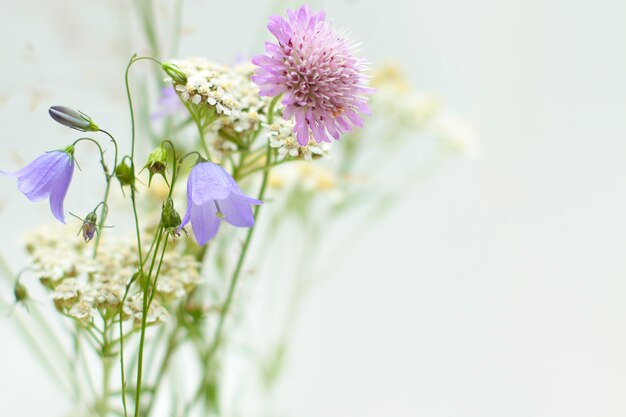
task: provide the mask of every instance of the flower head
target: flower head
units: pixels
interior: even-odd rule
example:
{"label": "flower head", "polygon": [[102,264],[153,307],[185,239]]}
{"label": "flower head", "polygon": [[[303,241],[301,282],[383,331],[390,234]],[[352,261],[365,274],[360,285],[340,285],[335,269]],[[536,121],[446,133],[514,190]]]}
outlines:
{"label": "flower head", "polygon": [[266,55],[256,56],[252,62],[259,67],[252,79],[260,88],[260,94],[264,96],[277,96],[284,93],[283,106],[283,117],[288,120],[295,116],[294,132],[299,143],[304,146],[308,144],[311,135],[317,142],[330,142],[329,135],[338,141],[341,133],[352,131],[354,126],[362,127],[361,114],[369,114],[366,95],[373,91],[365,86],[367,79],[363,72],[366,66],[366,62],[353,56],[356,45],[333,30],[329,22],[325,20],[325,12],[313,13],[308,6],[301,6],[297,11],[287,10],[287,20],[279,16],[272,16],[267,27],[276,38],[279,44],[266,43]]}
{"label": "flower head", "polygon": [[49,197],[51,211],[56,218],[63,223],[65,223],[65,219],[63,207],[63,203],[71,181],[74,169],[74,161],[73,154],[74,148],[71,146],[63,150],[53,151],[45,153],[37,158],[24,168],[13,173],[1,172],[6,175],[18,178],[18,190],[22,192],[28,199],[34,202],[42,200]]}
{"label": "flower head", "polygon": [[187,196],[188,200],[187,211],[180,226],[179,231],[190,221],[198,244],[203,245],[216,235],[222,219],[234,226],[241,227],[251,227],[255,224],[251,205],[263,204],[259,200],[249,197],[242,192],[233,178],[220,166],[211,162],[201,162],[194,166],[189,176],[187,186]]}

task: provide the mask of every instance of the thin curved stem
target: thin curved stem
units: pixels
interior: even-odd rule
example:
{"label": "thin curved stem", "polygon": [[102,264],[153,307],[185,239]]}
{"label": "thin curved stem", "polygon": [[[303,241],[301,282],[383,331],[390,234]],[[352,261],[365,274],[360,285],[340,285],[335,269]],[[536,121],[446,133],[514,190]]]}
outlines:
{"label": "thin curved stem", "polygon": [[174,145],[170,140],[167,139],[162,141],[162,144],[169,144],[172,150],[173,155],[172,170],[172,174],[171,183],[168,195],[168,199],[171,199],[173,192],[173,190],[177,176],[177,158],[176,149]]}
{"label": "thin curved stem", "polygon": [[104,152],[98,141],[88,137],[78,138],[73,144],[73,146],[82,141],[90,141],[96,145],[100,154],[100,160],[105,178],[106,185],[105,186],[104,196],[102,202],[102,209],[100,215],[100,220],[97,226],[97,235],[94,243],[93,258],[97,257],[97,252],[99,247],[102,231],[108,212],[108,207],[107,203],[109,195],[112,177],[115,171],[117,165],[118,151],[117,143],[111,134],[103,130],[99,130],[108,135],[113,143],[115,148],[114,167],[112,172],[109,171],[104,158]]}
{"label": "thin curved stem", "polygon": [[100,133],[101,132],[105,134],[110,138],[112,143],[113,143],[115,151],[113,168],[111,174],[109,175],[114,175],[115,171],[117,167],[118,157],[118,146],[117,142],[113,136],[107,131],[100,129]]}
{"label": "thin curved stem", "polygon": [[[125,84],[128,102],[131,121],[131,152],[130,157],[132,182],[130,186],[131,200],[133,212],[137,242],[137,246],[139,263],[139,275],[143,276],[144,261],[141,246],[141,238],[138,214],[137,215],[135,186],[136,176],[134,159],[135,147],[135,118],[131,92],[129,82],[129,71],[137,56],[136,54],[131,57],[125,72]],[[122,311],[122,307],[120,307],[120,318],[119,322],[120,334],[120,356],[121,368],[122,400],[125,417],[128,416],[126,398],[126,384],[124,358],[123,321],[121,317]],[[127,287],[124,299],[125,300],[130,287],[130,283]],[[136,403],[135,407],[137,412],[139,407]]]}

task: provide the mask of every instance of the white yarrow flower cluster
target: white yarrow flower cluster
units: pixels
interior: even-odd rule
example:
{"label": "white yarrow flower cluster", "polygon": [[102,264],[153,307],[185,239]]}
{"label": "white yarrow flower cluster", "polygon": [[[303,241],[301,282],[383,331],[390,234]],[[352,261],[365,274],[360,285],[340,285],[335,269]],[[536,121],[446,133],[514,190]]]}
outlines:
{"label": "white yarrow flower cluster", "polygon": [[[67,232],[67,228],[40,228],[26,238],[26,247],[32,259],[33,270],[44,286],[51,291],[51,297],[58,310],[62,313],[88,324],[100,312],[119,312],[123,301],[123,320],[132,320],[140,325],[143,312],[143,294],[138,282],[132,286],[125,301],[126,286],[136,272],[136,243],[129,237],[112,237],[101,242],[97,257],[92,259],[93,245],[87,245]],[[148,325],[165,321],[169,315],[166,308],[190,293],[200,282],[200,264],[192,256],[178,254],[174,248],[165,253],[156,287],[156,295],[149,309],[147,319]]]}
{"label": "white yarrow flower cluster", "polygon": [[311,138],[309,142],[305,147],[299,144],[293,132],[294,122],[291,120],[286,120],[279,117],[276,122],[266,127],[268,131],[267,136],[271,147],[277,150],[279,157],[284,159],[288,157],[302,159],[309,161],[327,154],[329,150],[329,145],[325,142],[318,143]]}
{"label": "white yarrow flower cluster", "polygon": [[235,132],[239,133],[256,130],[263,119],[261,114],[268,103],[267,99],[260,96],[258,88],[250,79],[255,67],[250,63],[239,64],[233,67],[215,63],[199,58],[173,62],[188,76],[186,85],[177,84],[173,81],[174,87],[183,101],[198,105],[204,104],[213,109],[221,117],[217,122],[220,126],[230,127]]}
{"label": "white yarrow flower cluster", "polygon": [[174,88],[179,94],[182,100],[197,105],[204,103],[215,109],[216,113],[231,116],[236,115],[241,107],[232,94],[232,83],[229,76],[229,67],[214,63],[198,58],[181,61],[173,61],[187,76],[187,85],[182,85],[174,83]]}

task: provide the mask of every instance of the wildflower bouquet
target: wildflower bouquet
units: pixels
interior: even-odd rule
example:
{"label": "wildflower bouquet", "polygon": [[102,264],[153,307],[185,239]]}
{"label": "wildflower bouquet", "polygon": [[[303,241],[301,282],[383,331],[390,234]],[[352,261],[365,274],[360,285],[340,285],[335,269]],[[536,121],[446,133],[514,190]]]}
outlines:
{"label": "wildflower bouquet", "polygon": [[[281,234],[281,225],[292,215],[307,232],[306,256],[299,264],[302,271],[323,237],[311,211],[316,210],[337,221],[365,206],[367,218],[389,205],[394,189],[378,195],[351,173],[368,156],[360,147],[364,115],[370,115],[371,83],[379,89],[381,98],[373,100],[375,110],[403,120],[379,120],[378,126],[392,141],[389,124],[411,132],[429,125],[435,112],[434,100],[418,100],[400,88],[387,103],[383,93],[398,87],[399,74],[388,70],[378,71],[372,80],[366,73],[368,63],[355,55],[356,44],[332,28],[324,14],[304,6],[270,18],[268,28],[275,40],[265,44],[265,54],[228,66],[197,58],[162,62],[153,57],[133,55],[125,71],[125,83],[132,130],[126,136],[110,133],[84,112],[61,106],[50,107],[49,114],[57,122],[83,134],[70,144],[46,151],[21,170],[1,173],[17,179],[18,190],[33,202],[48,199],[53,216],[62,224],[69,220],[63,205],[85,145],[97,148],[103,175],[102,193],[83,196],[93,201],[93,209],[82,216],[71,214],[80,220],[79,239],[67,227],[38,229],[24,242],[32,263],[18,275],[14,287],[15,300],[28,306],[28,316],[47,337],[48,345],[40,352],[45,364],[76,405],[74,414],[84,416],[222,415],[220,372],[229,319],[261,211],[270,212],[264,242],[266,251]],[[152,152],[139,152],[149,142],[137,132],[135,100],[129,74],[139,64],[155,65],[168,82],[154,119],[183,117],[183,121],[154,143]],[[29,302],[28,275],[37,279],[52,299],[53,308],[64,318],[61,332],[47,325],[49,318]],[[127,234],[123,225],[108,224],[112,196],[119,188],[131,218]],[[268,386],[275,380],[288,339],[287,331],[261,369]],[[193,363],[185,390],[177,386],[175,373],[182,370],[175,357],[182,355]],[[344,140],[333,147],[335,165],[319,166],[318,160],[327,156],[333,141]],[[307,281],[294,286],[294,300],[299,299]],[[247,229],[242,241],[234,231],[230,227]],[[27,336],[33,330],[18,321]],[[187,202],[182,217],[177,209]]]}

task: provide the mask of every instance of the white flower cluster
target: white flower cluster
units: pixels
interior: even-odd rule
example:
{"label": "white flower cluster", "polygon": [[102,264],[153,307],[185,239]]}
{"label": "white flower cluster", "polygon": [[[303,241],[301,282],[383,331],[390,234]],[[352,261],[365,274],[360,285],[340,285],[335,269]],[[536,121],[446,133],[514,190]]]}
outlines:
{"label": "white flower cluster", "polygon": [[[67,228],[39,228],[27,237],[25,243],[32,260],[33,269],[40,280],[51,292],[51,296],[56,307],[64,314],[88,324],[98,312],[108,312],[119,313],[127,285],[137,271],[136,258],[136,243],[129,237],[111,237],[102,240],[96,259],[92,258],[93,246],[85,244],[67,232]],[[156,286],[156,294],[148,312],[147,323],[152,324],[165,321],[169,315],[167,309],[173,302],[187,295],[200,281],[200,265],[193,257],[180,254],[173,249],[166,252]],[[122,318],[140,324],[143,313],[143,295],[138,280],[130,289],[122,309]]]}
{"label": "white flower cluster", "polygon": [[303,159],[309,161],[315,158],[323,156],[327,154],[329,150],[328,144],[324,142],[318,143],[311,138],[306,146],[300,145],[293,133],[294,122],[291,120],[286,120],[279,117],[276,121],[267,127],[268,132],[267,135],[271,147],[276,149],[280,158],[284,158],[289,157]]}
{"label": "white flower cluster", "polygon": [[228,67],[197,58],[181,61],[173,61],[187,76],[187,85],[182,85],[174,83],[174,87],[183,101],[192,103],[198,105],[205,103],[213,107],[218,114],[232,115],[237,112],[240,106],[231,93],[231,82],[228,77],[229,71]]}
{"label": "white flower cluster", "polygon": [[173,61],[187,76],[187,85],[173,84],[183,101],[197,105],[204,104],[213,109],[220,116],[216,123],[218,128],[228,128],[237,133],[256,130],[261,122],[263,110],[269,102],[259,95],[259,89],[250,79],[255,67],[250,63],[244,63],[231,67],[215,63],[199,58],[193,58],[187,60]]}

